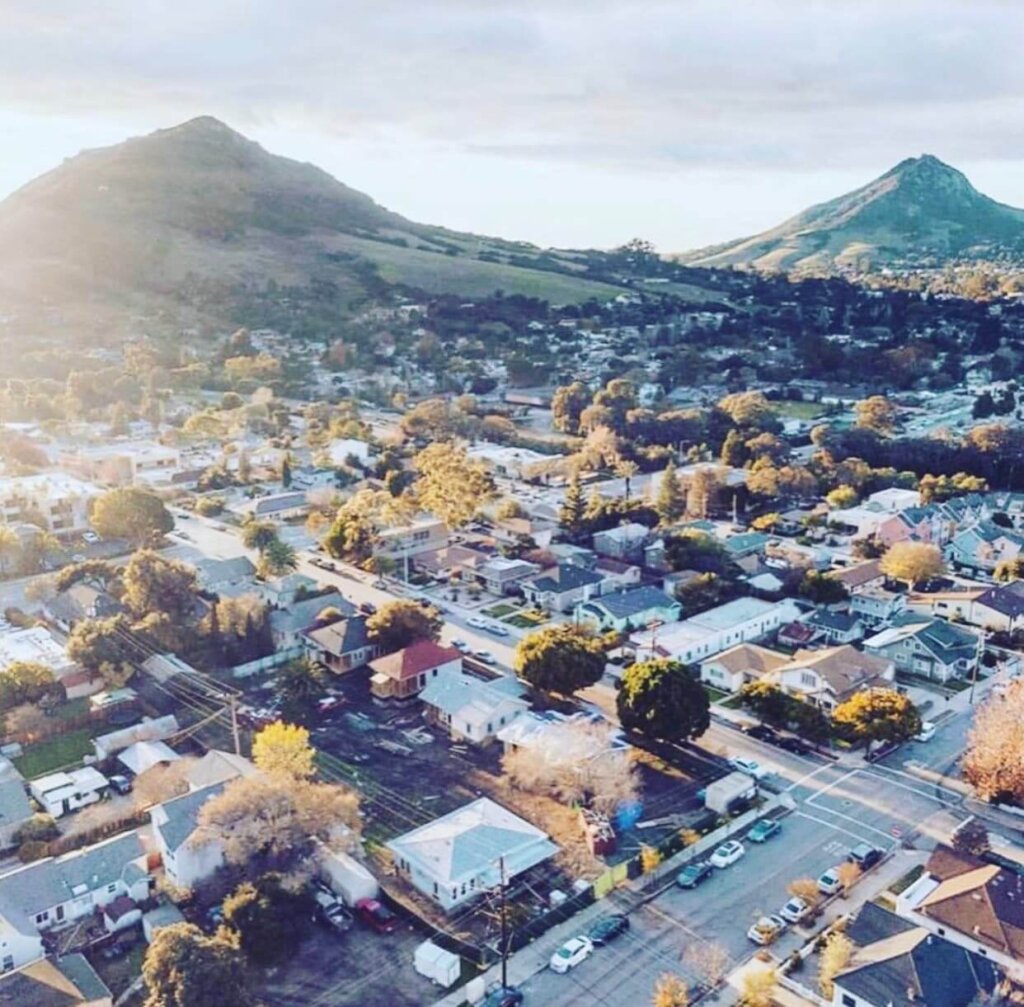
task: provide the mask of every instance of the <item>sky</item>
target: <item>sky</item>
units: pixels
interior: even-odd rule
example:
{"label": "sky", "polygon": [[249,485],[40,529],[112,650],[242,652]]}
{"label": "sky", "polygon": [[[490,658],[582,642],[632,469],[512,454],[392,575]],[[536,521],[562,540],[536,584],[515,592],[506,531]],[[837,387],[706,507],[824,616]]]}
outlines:
{"label": "sky", "polygon": [[681,251],[758,232],[810,205],[865,183],[905,157],[931,152],[964,171],[979,189],[1005,202],[1024,207],[1024,4],[1012,0],[620,0],[120,0],[0,0],[0,197],[84,148],[109,144],[203,114],[214,115],[276,153],[312,162],[413,220],[562,247],[611,247],[636,236],[652,240],[662,252]]}

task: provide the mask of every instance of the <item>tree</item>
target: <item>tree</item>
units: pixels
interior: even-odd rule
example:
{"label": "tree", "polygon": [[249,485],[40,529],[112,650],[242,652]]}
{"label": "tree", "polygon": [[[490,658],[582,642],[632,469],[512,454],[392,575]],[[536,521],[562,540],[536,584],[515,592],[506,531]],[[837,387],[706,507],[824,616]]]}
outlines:
{"label": "tree", "polygon": [[568,695],[597,683],[605,671],[605,652],[601,641],[583,629],[566,623],[545,628],[527,635],[517,644],[513,664],[517,674],[539,690]]}
{"label": "tree", "polygon": [[625,670],[617,697],[617,710],[622,727],[652,739],[682,741],[699,737],[710,727],[708,696],[701,684],[681,662],[665,659],[653,659],[634,664]]}
{"label": "tree", "polygon": [[110,490],[95,500],[90,515],[90,523],[103,538],[126,539],[137,547],[154,543],[174,528],[174,520],[161,499],[149,492],[133,487],[124,487]]}
{"label": "tree", "polygon": [[772,533],[776,527],[782,523],[783,519],[781,514],[777,512],[771,512],[754,518],[750,525],[753,531]]}
{"label": "tree", "polygon": [[854,506],[858,500],[858,495],[856,490],[852,487],[848,485],[840,485],[826,495],[826,501],[831,509],[837,510],[849,508]]}
{"label": "tree", "polygon": [[437,442],[423,449],[413,460],[413,466],[419,475],[414,487],[416,497],[422,507],[435,515],[450,528],[455,529],[466,525],[477,511],[480,505],[494,494],[494,482],[482,461],[470,461],[464,448],[448,442]]}
{"label": "tree", "polygon": [[614,732],[610,724],[569,722],[552,728],[545,745],[512,748],[502,757],[502,767],[511,784],[518,789],[548,795],[565,805],[584,804],[610,816],[623,805],[635,801],[639,793],[639,780],[635,763],[630,754],[614,747]]}
{"label": "tree", "polygon": [[21,704],[36,703],[41,699],[54,687],[55,679],[52,670],[45,665],[35,662],[18,660],[8,664],[0,673],[0,710],[9,710]]}
{"label": "tree", "polygon": [[122,577],[122,602],[136,618],[141,619],[154,613],[164,614],[180,625],[192,616],[198,597],[198,588],[195,569],[183,563],[167,558],[153,550],[140,550],[133,555],[124,569]]}
{"label": "tree", "polygon": [[994,573],[995,579],[1002,583],[1009,583],[1018,580],[1024,579],[1024,555],[999,562],[996,567]]}
{"label": "tree", "polygon": [[788,891],[790,895],[800,899],[810,906],[814,906],[821,900],[821,894],[818,888],[816,880],[812,878],[797,878],[788,885]]}
{"label": "tree", "polygon": [[976,711],[962,762],[964,777],[972,785],[978,797],[984,800],[1010,800],[1016,803],[1024,802],[1024,732],[1020,729],[1024,720],[1024,680],[1012,681],[1000,697],[992,697]]}
{"label": "tree", "polygon": [[125,635],[128,628],[125,618],[121,615],[105,619],[84,620],[75,625],[68,639],[67,650],[69,657],[88,671],[101,675],[108,687],[115,688],[123,686],[135,671],[130,659]]}
{"label": "tree", "polygon": [[578,472],[574,471],[566,488],[563,502],[559,515],[559,524],[570,538],[580,534],[583,529],[584,519],[586,508]]}
{"label": "tree", "polygon": [[744,1007],[772,1007],[774,995],[777,984],[777,978],[775,970],[771,968],[750,968],[743,974],[739,1002]]}
{"label": "tree", "polygon": [[852,956],[854,948],[853,942],[844,934],[834,930],[828,937],[825,945],[820,954],[819,963],[819,983],[822,996],[829,1000],[832,998],[835,978],[848,964]]}
{"label": "tree", "polygon": [[842,582],[833,577],[815,570],[810,570],[803,576],[798,589],[798,593],[817,605],[832,605],[845,601],[849,596],[849,592]]}
{"label": "tree", "polygon": [[257,768],[268,774],[294,780],[309,780],[315,775],[315,750],[310,744],[309,731],[303,727],[278,721],[262,729],[254,736],[252,744],[252,757]]}
{"label": "tree", "polygon": [[740,703],[763,722],[779,726],[785,724],[790,716],[794,700],[789,696],[776,684],[765,678],[760,678],[743,685],[739,691]]}
{"label": "tree", "polygon": [[297,556],[294,547],[276,538],[273,542],[269,543],[260,556],[258,567],[259,576],[266,580],[285,575],[295,570],[297,566]]}
{"label": "tree", "polygon": [[685,495],[674,460],[670,459],[662,475],[655,504],[655,508],[662,521],[667,524],[677,520],[685,513],[686,507]]}
{"label": "tree", "polygon": [[880,567],[883,573],[897,580],[904,581],[911,589],[918,583],[941,575],[945,567],[940,547],[928,543],[911,541],[902,541],[892,545],[881,559]]}
{"label": "tree", "polygon": [[292,469],[290,456],[286,453],[282,459],[281,466],[281,482],[283,489],[290,489],[292,482]]}
{"label": "tree", "polygon": [[355,840],[360,826],[357,795],[342,786],[295,779],[282,774],[241,777],[232,780],[223,791],[206,802],[199,812],[199,823],[207,835],[221,841],[227,863],[245,867],[287,871],[309,858],[314,851],[314,839],[334,842],[339,830],[347,830]]}
{"label": "tree", "polygon": [[959,852],[979,857],[990,851],[991,846],[988,828],[983,821],[972,815],[957,827],[952,835],[951,844],[953,848]]}
{"label": "tree", "polygon": [[721,485],[717,473],[709,468],[698,468],[689,478],[687,486],[686,509],[687,513],[695,517],[706,518],[714,508]]}
{"label": "tree", "polygon": [[897,409],[888,399],[880,395],[876,395],[857,403],[855,407],[857,426],[873,431],[883,436],[891,433],[895,427],[897,416]]}
{"label": "tree", "polygon": [[[3,728],[6,735],[20,740],[22,744],[31,744],[44,738],[52,729],[52,720],[40,707],[32,703],[23,703],[4,711]],[[4,709],[1,702],[0,709]]]}
{"label": "tree", "polygon": [[289,956],[304,934],[312,906],[309,897],[302,891],[293,891],[284,885],[281,875],[268,872],[253,882],[242,882],[223,903],[224,926],[234,935],[241,950],[253,961],[262,965],[274,964]]}
{"label": "tree", "polygon": [[861,867],[857,864],[851,861],[843,861],[834,868],[836,874],[839,882],[841,891],[845,894],[850,888],[857,883],[862,873]]}
{"label": "tree", "polygon": [[68,590],[73,585],[82,581],[93,581],[107,587],[118,578],[118,572],[109,562],[102,560],[86,560],[86,561],[64,567],[57,573],[54,584],[56,591],[61,592]]}
{"label": "tree", "polygon": [[439,639],[443,622],[436,608],[422,606],[409,600],[395,600],[383,604],[378,611],[367,619],[366,626],[370,639],[387,653],[399,650],[418,640],[428,640],[435,641]]}
{"label": "tree", "polygon": [[148,993],[143,1007],[251,1007],[253,1001],[241,952],[230,940],[221,935],[208,937],[193,923],[176,923],[157,929],[147,950],[141,970]]}
{"label": "tree", "polygon": [[731,960],[728,951],[720,944],[713,941],[702,940],[690,942],[683,956],[684,964],[707,986],[713,988],[719,985],[725,978],[731,968]]}
{"label": "tree", "polygon": [[243,543],[247,548],[257,550],[261,555],[275,542],[280,541],[276,527],[268,522],[262,522],[251,518],[242,525],[242,535]]}
{"label": "tree", "polygon": [[919,733],[921,729],[921,719],[917,710],[908,697],[891,688],[877,687],[859,691],[836,707],[833,713],[833,723],[838,730],[853,740],[863,740],[869,752],[872,742],[897,743],[905,741]]}
{"label": "tree", "polygon": [[748,391],[728,395],[719,402],[717,408],[728,415],[736,426],[770,430],[779,428],[778,422],[773,406],[761,391]]}
{"label": "tree", "polygon": [[690,1000],[689,988],[682,978],[672,973],[666,972],[660,975],[656,981],[652,995],[651,1007],[688,1007]]}
{"label": "tree", "polygon": [[586,386],[577,381],[567,386],[561,386],[555,389],[552,401],[552,422],[555,429],[561,432],[574,435],[579,433],[581,414],[590,402],[590,393]]}
{"label": "tree", "polygon": [[326,696],[328,673],[321,665],[306,658],[299,658],[286,663],[280,668],[276,680],[277,689],[282,701],[281,712],[286,719],[301,724],[310,723],[316,716],[318,702]]}
{"label": "tree", "polygon": [[6,575],[10,566],[21,551],[21,541],[18,535],[10,528],[5,525],[0,525],[0,576]]}

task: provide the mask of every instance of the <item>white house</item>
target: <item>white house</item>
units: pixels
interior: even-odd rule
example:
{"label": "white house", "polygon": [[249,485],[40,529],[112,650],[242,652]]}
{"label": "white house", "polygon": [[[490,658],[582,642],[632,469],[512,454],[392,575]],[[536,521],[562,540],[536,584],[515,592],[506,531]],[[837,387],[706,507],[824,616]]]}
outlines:
{"label": "white house", "polygon": [[166,876],[177,888],[190,889],[213,874],[224,862],[222,843],[215,838],[202,834],[198,821],[199,812],[208,800],[222,792],[225,784],[218,784],[171,799],[152,808],[150,814],[157,849],[160,854]]}
{"label": "white house", "polygon": [[789,598],[774,603],[754,598],[740,598],[677,623],[632,634],[631,641],[641,659],[653,655],[673,658],[687,664],[697,663],[737,644],[761,640],[801,615],[801,607]]}
{"label": "white house", "polygon": [[367,466],[371,458],[371,449],[367,442],[352,438],[344,438],[332,441],[327,449],[332,465],[338,466],[346,464],[353,457],[361,466]]}
{"label": "white house", "polygon": [[40,519],[48,531],[58,536],[74,534],[88,529],[88,509],[91,501],[101,494],[100,489],[94,485],[64,473],[54,472],[28,476],[0,479],[0,524],[35,523],[33,519]]}
{"label": "white house", "polygon": [[788,656],[758,645],[744,643],[732,647],[700,663],[701,680],[718,689],[730,692],[738,691],[743,685],[760,679],[786,664],[789,660]]}
{"label": "white house", "polygon": [[32,780],[29,785],[31,795],[48,815],[57,818],[85,806],[98,802],[108,791],[109,783],[106,777],[93,767],[87,766],[68,772],[57,772]]}
{"label": "white house", "polygon": [[490,742],[501,729],[512,723],[530,706],[522,696],[524,689],[515,678],[507,677],[487,682],[458,670],[444,670],[437,677],[430,680],[420,695],[427,720],[444,727],[454,741],[469,741],[480,744]]}
{"label": "white house", "polygon": [[531,449],[481,442],[469,448],[467,454],[470,459],[484,462],[495,474],[509,478],[523,480],[538,478],[559,462],[565,456],[544,454]]}
{"label": "white house", "polygon": [[42,664],[51,670],[56,678],[61,678],[76,671],[77,667],[67,654],[65,647],[54,638],[47,629],[41,626],[34,626],[26,628],[0,631],[0,672],[12,663],[23,661]]}
{"label": "white house", "polygon": [[25,781],[9,760],[0,758],[0,849],[10,849],[14,844],[14,835],[21,826],[32,817],[33,812],[25,790]]}
{"label": "white house", "polygon": [[144,720],[138,724],[94,738],[92,744],[97,760],[102,761],[139,742],[165,741],[180,731],[180,725],[173,713],[157,718]]}
{"label": "white house", "polygon": [[41,932],[65,927],[122,897],[138,902],[145,900],[150,893],[150,878],[146,869],[146,854],[137,832],[132,831],[56,858],[47,858],[0,875],[0,972],[32,962],[43,955]]}
{"label": "white house", "polygon": [[86,479],[103,484],[123,486],[137,484],[159,488],[171,485],[172,477],[181,469],[181,452],[176,448],[147,441],[121,441],[107,444],[91,445],[60,456],[60,466]]}
{"label": "white house", "polygon": [[558,847],[538,828],[487,798],[481,798],[387,843],[398,872],[422,893],[448,910],[480,896],[500,884],[502,862],[505,878],[511,880],[558,853]]}

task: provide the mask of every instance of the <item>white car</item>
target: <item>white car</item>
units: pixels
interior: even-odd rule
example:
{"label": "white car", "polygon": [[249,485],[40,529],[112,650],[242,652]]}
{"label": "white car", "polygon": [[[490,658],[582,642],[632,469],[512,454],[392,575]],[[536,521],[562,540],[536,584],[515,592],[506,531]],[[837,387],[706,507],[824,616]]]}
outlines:
{"label": "white car", "polygon": [[468,652],[470,648],[469,644],[464,640],[456,638],[450,641],[450,645],[461,652],[464,653]]}
{"label": "white car", "polygon": [[467,625],[473,628],[481,629],[485,629],[489,626],[487,620],[479,616],[472,616],[467,619]]}
{"label": "white car", "polygon": [[82,533],[82,540],[91,544],[101,541],[98,534],[92,531],[86,531]]}
{"label": "white car", "polygon": [[750,940],[759,945],[768,945],[775,941],[786,928],[786,923],[779,916],[770,915],[760,917],[748,930],[747,935]]}
{"label": "white car", "polygon": [[715,850],[709,858],[712,865],[717,868],[723,869],[732,865],[745,855],[745,847],[738,840],[728,840]]}
{"label": "white car", "polygon": [[483,627],[489,632],[500,637],[509,636],[509,629],[500,623],[490,623]]}
{"label": "white car", "polygon": [[477,660],[489,666],[497,664],[496,659],[493,654],[486,650],[477,650],[473,652],[473,657]]}
{"label": "white car", "polygon": [[840,878],[837,868],[831,868],[817,878],[817,885],[818,889],[822,894],[829,895],[834,895],[843,887]]}
{"label": "white car", "polygon": [[558,949],[552,956],[550,960],[550,969],[557,973],[564,973],[575,967],[583,961],[593,953],[594,947],[590,939],[584,936],[577,936],[569,940]]}
{"label": "white car", "polygon": [[729,759],[729,763],[733,768],[750,776],[756,780],[760,780],[769,774],[769,770],[762,766],[755,760],[743,757],[734,757]]}
{"label": "white car", "polygon": [[795,924],[801,922],[811,911],[811,907],[804,899],[797,897],[792,897],[780,910],[779,915],[782,919]]}
{"label": "white car", "polygon": [[937,726],[934,722],[928,721],[923,721],[921,725],[921,729],[917,735],[915,735],[913,740],[919,742],[928,742],[933,738],[937,730]]}

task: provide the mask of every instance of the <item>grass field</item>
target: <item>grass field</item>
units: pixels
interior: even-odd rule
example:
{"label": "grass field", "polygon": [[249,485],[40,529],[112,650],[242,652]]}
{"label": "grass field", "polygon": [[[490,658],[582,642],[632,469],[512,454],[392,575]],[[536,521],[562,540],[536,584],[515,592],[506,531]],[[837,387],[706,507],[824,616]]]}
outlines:
{"label": "grass field", "polygon": [[772,404],[778,417],[790,419],[811,420],[824,415],[826,410],[821,403],[801,401],[779,401]]}
{"label": "grass field", "polygon": [[71,766],[81,763],[83,756],[92,752],[91,741],[95,732],[88,727],[59,735],[38,744],[26,747],[22,755],[13,760],[15,766],[26,779],[30,779]]}
{"label": "grass field", "polygon": [[710,704],[719,703],[727,698],[729,694],[710,685],[704,684],[704,689],[708,696]]}

